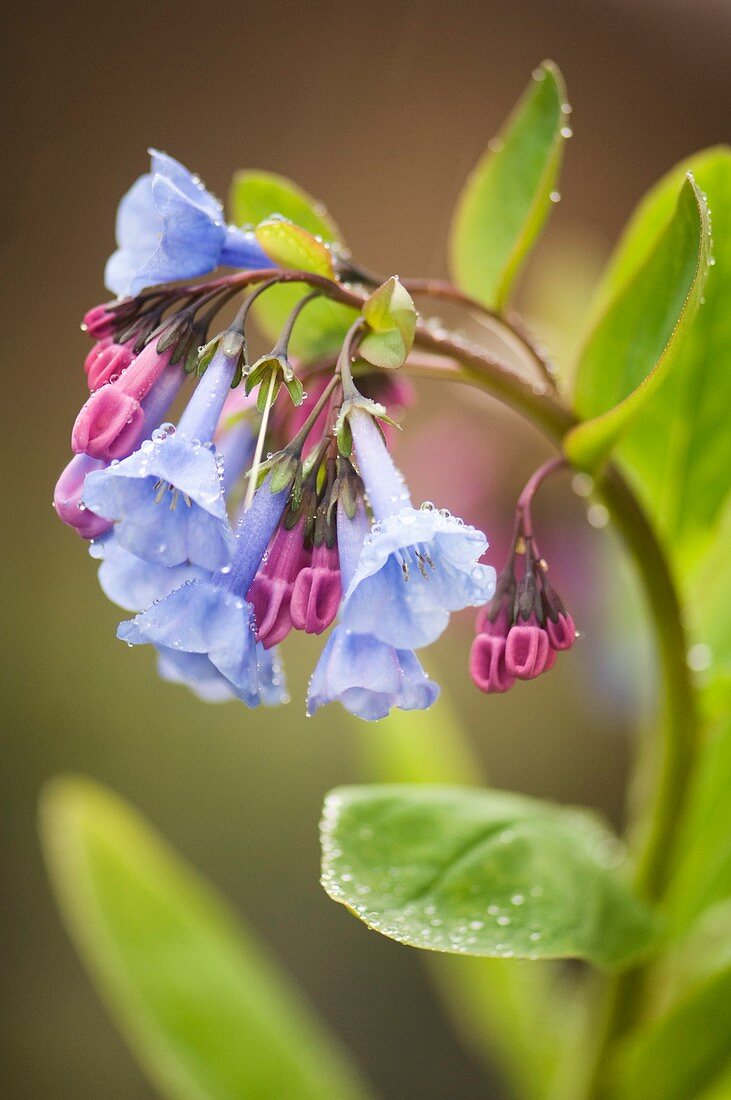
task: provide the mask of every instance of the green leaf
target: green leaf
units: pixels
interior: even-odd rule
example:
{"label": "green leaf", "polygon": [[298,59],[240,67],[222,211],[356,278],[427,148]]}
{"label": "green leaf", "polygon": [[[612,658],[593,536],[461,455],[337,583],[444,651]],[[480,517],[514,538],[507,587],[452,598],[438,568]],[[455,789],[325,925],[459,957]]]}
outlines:
{"label": "green leaf", "polygon": [[595,316],[634,279],[672,217],[676,195],[689,171],[706,197],[712,221],[714,266],[710,272],[704,293],[705,301],[678,350],[669,379],[651,399],[621,445],[619,454],[626,460],[645,504],[672,547],[674,560],[683,564],[703,551],[705,541],[715,534],[729,494],[728,479],[718,474],[731,468],[731,321],[728,303],[731,298],[731,150],[723,146],[702,151],[672,169],[643,199],[624,232],[599,289],[594,310]]}
{"label": "green leaf", "polygon": [[330,243],[342,241],[340,231],[324,206],[287,178],[273,173],[251,170],[242,170],[234,174],[230,192],[229,203],[235,224],[255,226],[275,215],[287,219],[310,233]]}
{"label": "green leaf", "polygon": [[226,906],[133,810],[108,791],[88,780],[67,778],[55,781],[45,792],[41,809],[42,839],[51,877],[67,927],[88,969],[134,1052],[162,1095],[177,1100],[238,1100],[242,1097],[282,1097],[310,1100],[362,1097],[366,1095],[298,994]]}
{"label": "green leaf", "polygon": [[687,1100],[711,1088],[731,1069],[731,903],[727,901],[704,916],[677,951],[672,961],[675,966],[674,985],[664,990],[670,1004],[652,1018],[649,1023],[635,1031],[619,1050],[613,1075],[614,1093],[623,1100]]}
{"label": "green leaf", "polygon": [[636,275],[610,301],[587,340],[579,361],[575,392],[576,410],[586,420],[567,435],[564,448],[574,465],[591,470],[601,463],[671,371],[673,357],[694,317],[702,297],[710,262],[710,233],[707,204],[690,176],[682,186],[673,217]]}
{"label": "green leaf", "polygon": [[564,141],[568,133],[568,111],[561,74],[552,62],[544,62],[534,74],[534,78],[498,138],[494,140],[470,176],[457,204],[451,232],[450,264],[454,280],[461,289],[489,307],[499,309],[504,307],[521,263],[537,238],[549,210],[561,163]]}
{"label": "green leaf", "polygon": [[332,279],[334,275],[332,255],[327,245],[316,237],[289,221],[273,218],[259,224],[254,230],[257,241],[272,260],[283,267],[317,274]]}
{"label": "green leaf", "polygon": [[[232,215],[237,224],[257,225],[275,215],[285,218],[326,242],[338,245],[342,235],[322,205],[285,177],[258,171],[240,171],[234,176],[230,196]],[[348,329],[357,315],[357,311],[322,298],[311,303],[297,322],[290,344],[290,350],[295,357],[308,360],[319,358],[338,350]],[[256,322],[268,339],[275,342],[290,312],[310,288],[300,284],[272,287],[252,306]]]}
{"label": "green leaf", "polygon": [[519,795],[465,788],[388,786],[338,788],[326,799],[323,826],[323,885],[332,898],[346,905],[370,927],[401,942],[428,950],[493,957],[551,958],[576,957],[615,967],[648,948],[652,934],[651,917],[615,873],[619,844],[590,813],[551,805]]}
{"label": "green leaf", "polygon": [[370,329],[360,343],[359,350],[362,356],[373,365],[388,369],[398,369],[412,350],[417,316],[413,300],[395,275],[373,292],[363,305],[363,315]]}

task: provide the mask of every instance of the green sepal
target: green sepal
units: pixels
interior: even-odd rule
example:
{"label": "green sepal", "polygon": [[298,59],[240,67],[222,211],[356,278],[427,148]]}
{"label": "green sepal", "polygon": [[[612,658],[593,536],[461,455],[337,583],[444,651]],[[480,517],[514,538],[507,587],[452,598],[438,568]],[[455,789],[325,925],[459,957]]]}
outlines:
{"label": "green sepal", "polygon": [[338,421],[336,432],[338,447],[340,454],[347,458],[351,455],[353,442],[352,433],[347,417]]}
{"label": "green sepal", "polygon": [[291,379],[285,381],[285,385],[294,406],[300,406],[304,398],[304,388],[299,378],[295,374]]}
{"label": "green sepal", "polygon": [[269,380],[266,385],[261,385],[257,394],[257,398],[256,403],[258,412],[263,415],[266,411],[267,405],[272,406],[276,400],[282,383],[279,377],[275,376],[271,394]]}
{"label": "green sepal", "polygon": [[301,492],[302,474],[301,463],[298,457],[286,449],[273,456],[269,463],[269,471],[271,475],[270,486],[271,492],[275,494],[298,483],[298,492]]}

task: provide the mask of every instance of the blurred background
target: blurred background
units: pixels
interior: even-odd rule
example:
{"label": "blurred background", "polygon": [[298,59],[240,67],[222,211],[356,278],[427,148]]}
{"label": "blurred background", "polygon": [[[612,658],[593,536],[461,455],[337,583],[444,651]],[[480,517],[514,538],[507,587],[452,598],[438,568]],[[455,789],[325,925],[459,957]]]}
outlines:
{"label": "blurred background", "polygon": [[[4,497],[11,510],[2,576],[6,638],[2,791],[5,905],[2,912],[4,1096],[137,1099],[153,1095],[91,989],[58,920],[43,873],[35,827],[35,804],[43,781],[61,771],[80,771],[102,780],[135,804],[236,903],[350,1049],[383,1097],[505,1097],[503,1085],[459,1042],[434,998],[419,954],[372,934],[327,899],[318,884],[318,820],[322,796],[334,784],[377,778],[368,749],[370,730],[334,708],[305,722],[302,697],[320,644],[297,639],[285,647],[294,703],[279,713],[207,706],[157,679],[150,652],[125,649],[113,636],[119,613],[103,599],[81,540],[58,522],[50,506],[53,485],[68,456],[70,425],[84,397],[82,313],[105,296],[101,280],[119,196],[146,167],[149,143],[171,152],[224,197],[234,168],[259,167],[285,173],[328,204],[359,261],[384,273],[443,275],[449,218],[464,177],[544,57],[552,57],[564,71],[574,111],[559,204],[520,289],[524,311],[566,368],[595,276],[636,200],[663,171],[691,151],[727,138],[731,9],[725,0],[497,0],[342,3],[104,3],[6,5],[3,44],[5,192],[0,210],[5,261],[3,406]],[[555,584],[575,614],[584,639],[547,677],[490,700],[471,687],[466,670],[472,616],[459,621],[424,661],[450,698],[493,785],[594,805],[619,822],[631,739],[651,701],[653,671],[637,628],[635,591],[597,509],[590,512],[564,481],[548,487],[540,502],[542,541]],[[547,449],[534,432],[486,403],[456,392],[447,412],[426,384],[398,448],[416,497],[430,499],[485,527],[499,568],[515,494]]]}

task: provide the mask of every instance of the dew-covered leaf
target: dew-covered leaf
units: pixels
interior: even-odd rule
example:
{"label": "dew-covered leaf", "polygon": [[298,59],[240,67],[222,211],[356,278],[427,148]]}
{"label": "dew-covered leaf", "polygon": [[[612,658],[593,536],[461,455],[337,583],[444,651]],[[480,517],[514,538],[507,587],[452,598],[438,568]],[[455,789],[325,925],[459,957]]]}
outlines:
{"label": "dew-covered leaf", "polygon": [[49,787],[42,802],[41,827],[46,858],[60,908],[70,934],[90,974],[131,1047],[160,1094],[173,1100],[238,1100],[242,1097],[286,1097],[290,1100],[354,1100],[367,1094],[321,1025],[266,952],[207,884],[127,805],[100,786],[83,779],[60,779]]}
{"label": "dew-covered leaf", "polygon": [[555,194],[565,137],[570,133],[565,91],[561,74],[552,62],[544,62],[535,73],[532,81],[498,137],[493,140],[469,177],[457,205],[452,226],[450,245],[450,266],[455,282],[462,290],[491,308],[501,309],[505,304],[521,264],[541,230]]}
{"label": "dew-covered leaf", "polygon": [[612,297],[586,341],[579,360],[574,397],[577,411],[584,421],[571,431],[565,442],[565,450],[575,465],[591,470],[603,461],[666,379],[702,299],[710,261],[710,230],[706,202],[690,176],[683,183],[672,217],[635,276]]}
{"label": "dew-covered leaf", "polygon": [[617,841],[592,814],[504,792],[441,787],[392,785],[338,788],[326,800],[322,830],[323,852],[323,885],[332,898],[346,905],[371,928],[403,943],[430,950],[493,957],[549,958],[572,957],[587,959],[603,966],[618,966],[649,947],[653,933],[651,916],[618,876],[617,867],[621,854]]}

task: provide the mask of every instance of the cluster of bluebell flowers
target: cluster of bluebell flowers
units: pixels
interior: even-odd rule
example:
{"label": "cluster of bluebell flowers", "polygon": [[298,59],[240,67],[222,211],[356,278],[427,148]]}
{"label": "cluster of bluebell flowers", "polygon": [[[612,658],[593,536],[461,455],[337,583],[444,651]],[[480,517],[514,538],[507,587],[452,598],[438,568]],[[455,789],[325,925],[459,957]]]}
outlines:
{"label": "cluster of bluebell flowers", "polygon": [[[318,635],[333,627],[309,684],[307,713],[336,700],[361,719],[379,720],[393,709],[428,708],[439,694],[415,653],[443,634],[453,610],[487,605],[495,591],[495,569],[481,561],[488,544],[483,533],[430,503],[415,507],[387,443],[392,406],[404,400],[393,372],[394,347],[409,355],[416,315],[411,299],[395,279],[374,291],[362,283],[362,304],[337,358],[306,365],[289,359],[288,340],[312,294],[328,294],[322,278],[308,280],[315,291],[298,302],[272,352],[249,364],[246,325],[253,298],[292,275],[259,243],[257,231],[227,226],[220,203],[181,164],[153,151],[151,172],[138,180],[119,205],[116,251],[106,267],[107,286],[120,297],[89,311],[82,326],[95,343],[84,364],[90,393],[72,428],[73,457],[58,481],[54,502],[59,516],[89,542],[104,593],[134,617],[121,623],[117,635],[129,645],[153,645],[162,677],[188,686],[205,700],[239,699],[251,707],[286,702],[286,684],[278,646],[293,629]],[[179,417],[170,416],[180,390],[196,383]],[[238,308],[222,326],[218,316],[229,304]],[[340,286],[335,266],[331,288]]]}

